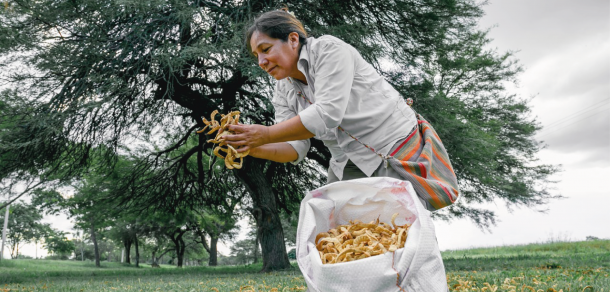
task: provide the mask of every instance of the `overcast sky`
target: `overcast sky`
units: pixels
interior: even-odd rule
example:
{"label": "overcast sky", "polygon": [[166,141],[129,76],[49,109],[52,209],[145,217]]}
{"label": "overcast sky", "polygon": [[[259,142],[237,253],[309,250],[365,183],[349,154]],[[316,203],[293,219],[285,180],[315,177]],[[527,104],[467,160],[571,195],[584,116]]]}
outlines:
{"label": "overcast sky", "polygon": [[[543,127],[537,137],[548,146],[538,155],[542,163],[562,165],[562,172],[553,178],[558,181],[555,192],[567,198],[549,203],[545,214],[529,209],[517,209],[509,212],[500,201],[492,203],[490,207],[497,211],[499,222],[489,233],[480,230],[468,220],[435,223],[440,250],[546,242],[552,240],[585,240],[587,235],[610,239],[610,228],[600,223],[610,221],[610,82],[610,0],[540,0],[536,1],[514,0],[494,0],[485,7],[486,15],[480,22],[481,28],[491,28],[492,46],[500,52],[513,51],[525,69],[520,78],[519,86],[510,90],[522,97],[531,99],[532,114]],[[48,220],[62,226],[70,226],[66,219],[54,218]],[[23,253],[33,256],[35,252],[33,247],[27,247]],[[229,251],[224,247],[221,252]]]}
{"label": "overcast sky", "polygon": [[610,0],[584,0],[580,1],[558,0],[527,1],[523,0],[493,0],[485,7],[486,15],[480,22],[481,28],[491,28],[490,36],[493,40],[491,46],[500,51],[517,51],[515,55],[521,62],[525,70],[520,77],[519,87],[509,89],[524,98],[531,98],[532,113],[543,127],[537,137],[548,146],[539,154],[542,164],[561,164],[562,172],[554,177],[558,181],[555,192],[567,197],[547,204],[547,214],[542,214],[529,209],[517,209],[510,213],[500,201],[490,205],[498,212],[500,222],[488,233],[480,230],[467,220],[454,221],[449,223],[437,222],[437,236],[441,250],[544,242],[552,240],[585,240],[587,235],[610,239],[610,228],[599,223],[610,221],[610,82]]}

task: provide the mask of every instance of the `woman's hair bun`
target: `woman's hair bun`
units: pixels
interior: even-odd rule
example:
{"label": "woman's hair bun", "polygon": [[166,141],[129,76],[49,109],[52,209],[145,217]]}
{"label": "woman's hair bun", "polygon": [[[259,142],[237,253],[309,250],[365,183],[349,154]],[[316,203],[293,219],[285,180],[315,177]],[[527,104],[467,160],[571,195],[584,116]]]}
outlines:
{"label": "woman's hair bun", "polygon": [[287,13],[293,16],[294,17],[295,17],[294,12],[290,11],[289,10],[288,6],[285,4],[281,4],[277,10],[280,11],[286,12]]}

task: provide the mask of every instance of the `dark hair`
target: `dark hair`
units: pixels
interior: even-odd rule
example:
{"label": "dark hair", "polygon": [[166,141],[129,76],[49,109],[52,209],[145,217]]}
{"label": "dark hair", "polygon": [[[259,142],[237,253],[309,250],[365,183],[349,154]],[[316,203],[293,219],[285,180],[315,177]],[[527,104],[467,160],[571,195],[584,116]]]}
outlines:
{"label": "dark hair", "polygon": [[255,19],[253,24],[249,27],[246,33],[246,44],[249,51],[253,50],[250,45],[251,38],[254,32],[258,31],[267,35],[272,38],[279,39],[286,42],[290,33],[295,32],[299,34],[299,43],[302,45],[306,44],[307,34],[302,23],[285,8],[272,11],[269,11],[262,14]]}

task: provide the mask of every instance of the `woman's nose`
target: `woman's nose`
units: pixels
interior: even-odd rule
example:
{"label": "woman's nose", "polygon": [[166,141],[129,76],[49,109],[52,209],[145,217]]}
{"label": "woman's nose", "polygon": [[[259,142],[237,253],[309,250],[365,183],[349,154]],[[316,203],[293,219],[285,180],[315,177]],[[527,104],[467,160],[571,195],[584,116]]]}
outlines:
{"label": "woman's nose", "polygon": [[268,60],[262,56],[259,55],[258,58],[258,62],[259,66],[263,68],[268,64]]}

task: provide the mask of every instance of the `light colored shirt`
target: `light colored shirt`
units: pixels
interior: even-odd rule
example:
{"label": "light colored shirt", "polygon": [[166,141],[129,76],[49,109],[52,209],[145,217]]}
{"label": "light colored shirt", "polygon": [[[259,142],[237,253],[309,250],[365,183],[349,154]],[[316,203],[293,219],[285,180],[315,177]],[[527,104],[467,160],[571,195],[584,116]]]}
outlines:
{"label": "light colored shirt", "polygon": [[[372,175],[382,161],[381,157],[359,143],[337,127],[340,126],[363,143],[386,155],[396,142],[406,137],[409,132],[417,123],[415,114],[400,95],[369,63],[365,61],[355,48],[339,39],[331,36],[323,36],[318,38],[307,38],[307,44],[302,47],[297,66],[307,79],[307,85],[295,80],[282,79],[277,82],[272,102],[275,109],[276,122],[280,122],[299,115],[304,126],[328,147],[332,157],[329,164],[334,173],[341,179],[344,167],[349,159],[368,176]],[[304,159],[310,147],[310,140],[289,141],[298,155],[298,159],[292,163],[298,163]],[[312,104],[297,93],[302,91]]]}

